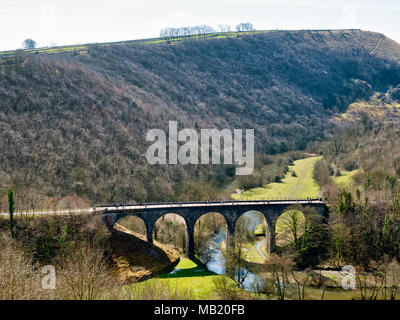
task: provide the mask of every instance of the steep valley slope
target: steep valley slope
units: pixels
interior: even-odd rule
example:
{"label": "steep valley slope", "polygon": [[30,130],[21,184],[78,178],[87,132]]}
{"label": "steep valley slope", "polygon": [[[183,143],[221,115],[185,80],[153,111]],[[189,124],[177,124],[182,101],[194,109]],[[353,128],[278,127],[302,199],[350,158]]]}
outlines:
{"label": "steep valley slope", "polygon": [[13,57],[0,59],[0,199],[10,185],[22,194],[29,194],[33,203],[74,194],[87,198],[93,203],[106,202],[141,201],[206,198],[215,193],[215,189],[232,182],[232,166],[183,166],[179,165],[149,166],[144,155],[149,144],[145,139],[148,130],[154,128],[167,129],[169,119],[178,121],[180,128],[254,128],[256,133],[256,152],[272,154],[305,148],[308,142],[324,139],[335,128],[328,120],[334,114],[344,112],[351,103],[371,97],[375,92],[384,92],[400,83],[400,45],[378,33],[355,30],[335,31],[289,31],[257,33],[227,38],[193,40],[149,45],[89,45],[86,51],[45,55],[16,52]]}

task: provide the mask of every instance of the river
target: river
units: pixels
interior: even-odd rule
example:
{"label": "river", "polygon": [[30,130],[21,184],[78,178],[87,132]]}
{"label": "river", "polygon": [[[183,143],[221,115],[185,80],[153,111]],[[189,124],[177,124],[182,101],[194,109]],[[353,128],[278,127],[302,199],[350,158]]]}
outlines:
{"label": "river", "polygon": [[[220,248],[221,242],[226,241],[226,232],[225,228],[221,228],[209,241],[209,245],[212,252],[212,256],[210,261],[206,265],[207,269],[217,274],[221,274],[222,275],[226,274],[225,259],[222,253]],[[244,214],[244,217],[247,218],[246,225],[249,231],[253,232],[258,225],[264,223],[264,218],[261,216],[250,211]],[[247,290],[254,291],[255,286],[260,280],[259,276],[249,271],[243,283],[243,288]],[[242,269],[240,274],[245,274],[248,270]],[[264,241],[260,241],[256,246],[261,246]]]}

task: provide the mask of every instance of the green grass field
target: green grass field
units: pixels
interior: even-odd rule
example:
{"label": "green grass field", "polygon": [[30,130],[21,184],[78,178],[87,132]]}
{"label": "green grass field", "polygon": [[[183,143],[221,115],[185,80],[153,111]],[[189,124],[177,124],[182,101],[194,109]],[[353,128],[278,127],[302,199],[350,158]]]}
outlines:
{"label": "green grass field", "polygon": [[[243,35],[254,34],[266,33],[273,32],[281,32],[277,30],[256,30],[258,31],[232,32],[219,32],[203,35],[184,36],[173,38],[153,38],[143,39],[124,41],[104,43],[96,43],[96,45],[105,46],[132,45],[150,45],[164,43],[172,44],[187,40],[199,39],[203,40],[219,38],[226,38],[239,37]],[[85,53],[92,44],[79,44],[77,45],[72,45],[52,47],[45,47],[30,49],[20,50],[26,53],[33,54],[48,54],[70,52],[80,52]],[[4,51],[0,52],[0,57],[12,57],[16,52],[14,49],[9,51]]]}
{"label": "green grass field", "polygon": [[[174,38],[152,38],[132,40],[101,43],[95,43],[95,45],[106,46],[131,45],[150,45],[164,43],[172,44],[187,40],[199,39],[204,40],[226,38],[233,38],[248,35],[260,34],[276,32],[313,32],[328,31],[328,30],[257,30],[253,31],[246,31],[238,32],[234,31],[228,32],[217,32],[204,35],[181,36]],[[49,47],[43,47],[32,49],[28,49],[18,50],[31,54],[47,54],[71,52],[78,53],[86,53],[88,49],[92,44],[77,44],[71,45]],[[5,58],[13,57],[17,51],[17,50],[9,50],[7,51],[0,51],[0,58],[4,57]],[[329,30],[330,32],[340,32],[340,30]]]}
{"label": "green grass field", "polygon": [[359,170],[355,170],[351,171],[341,171],[341,175],[337,177],[334,177],[334,182],[340,187],[345,187],[350,186],[353,182],[353,177],[357,172],[358,174]]}
{"label": "green grass field", "polygon": [[[258,241],[253,242],[255,243],[248,243],[245,249],[246,261],[257,263],[261,264],[265,262],[265,259],[261,256],[257,250],[256,245]],[[267,257],[268,255],[265,249],[265,245],[264,243],[261,247],[261,249],[265,256]]]}
{"label": "green grass field", "polygon": [[[187,258],[181,257],[179,264],[174,268],[175,272],[172,274],[167,274],[160,277],[161,279],[165,279],[179,286],[179,288],[190,290],[194,294],[196,298],[210,299],[209,297],[213,295],[213,291],[215,291],[215,286],[214,281],[218,278],[225,276],[215,274],[214,272],[209,271],[198,263]],[[234,285],[234,283],[231,279],[232,285]]]}
{"label": "green grass field", "polygon": [[181,257],[179,264],[173,269],[176,271],[171,274],[164,274],[159,277],[150,279],[144,282],[143,285],[150,285],[157,282],[163,286],[168,286],[174,288],[176,288],[181,291],[186,291],[191,293],[195,299],[210,299],[217,298],[215,291],[216,287],[214,282],[218,279],[222,278],[226,278],[228,282],[228,285],[234,289],[240,290],[231,279],[223,275],[219,275],[207,270],[204,266],[197,262],[184,257]]}
{"label": "green grass field", "polygon": [[[289,167],[289,171],[281,183],[272,183],[259,188],[255,188],[242,193],[243,194],[235,194],[231,197],[236,200],[249,200],[264,199],[307,198],[307,197],[314,198],[318,197],[320,189],[316,182],[312,179],[313,170],[315,163],[323,157],[311,157],[309,158],[301,159],[294,162],[294,165]],[[292,176],[292,171],[296,172],[297,177]]]}

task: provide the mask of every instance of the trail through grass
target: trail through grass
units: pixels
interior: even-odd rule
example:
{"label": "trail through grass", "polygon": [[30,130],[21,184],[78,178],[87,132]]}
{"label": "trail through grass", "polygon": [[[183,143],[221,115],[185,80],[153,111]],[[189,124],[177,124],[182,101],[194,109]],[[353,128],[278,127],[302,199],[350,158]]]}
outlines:
{"label": "trail through grass", "polygon": [[[316,182],[313,179],[313,169],[316,162],[323,157],[311,157],[309,158],[301,159],[294,162],[294,166],[289,166],[289,171],[281,183],[272,183],[259,188],[254,188],[240,194],[235,194],[231,197],[236,200],[247,200],[266,199],[307,198],[307,197],[314,198],[318,197],[320,189]],[[297,177],[292,177],[292,171],[295,171]]]}

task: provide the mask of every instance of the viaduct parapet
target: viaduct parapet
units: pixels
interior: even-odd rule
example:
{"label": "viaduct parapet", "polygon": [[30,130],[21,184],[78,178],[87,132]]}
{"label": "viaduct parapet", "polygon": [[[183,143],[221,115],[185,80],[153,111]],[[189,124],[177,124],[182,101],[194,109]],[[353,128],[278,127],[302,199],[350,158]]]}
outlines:
{"label": "viaduct parapet", "polygon": [[269,239],[267,245],[268,251],[273,251],[275,246],[275,228],[277,219],[287,210],[291,208],[295,205],[300,208],[310,207],[315,209],[320,215],[327,215],[327,208],[324,202],[319,199],[310,199],[308,200],[281,200],[233,201],[209,202],[160,203],[105,206],[100,206],[96,207],[96,211],[102,212],[103,220],[109,228],[113,228],[116,222],[120,219],[127,216],[135,216],[139,218],[144,222],[146,229],[147,239],[149,243],[153,243],[153,229],[155,224],[159,218],[166,214],[176,214],[182,217],[186,224],[187,233],[186,254],[189,258],[194,258],[194,228],[197,220],[203,215],[209,213],[219,213],[225,218],[227,229],[227,241],[229,246],[230,238],[234,235],[236,223],[240,216],[250,211],[256,211],[263,214],[267,222]]}

